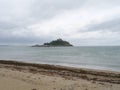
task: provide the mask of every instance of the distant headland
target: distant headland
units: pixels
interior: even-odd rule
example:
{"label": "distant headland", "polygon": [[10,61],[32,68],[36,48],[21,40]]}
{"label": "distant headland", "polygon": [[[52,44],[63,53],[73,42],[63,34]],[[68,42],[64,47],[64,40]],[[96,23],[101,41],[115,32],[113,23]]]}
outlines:
{"label": "distant headland", "polygon": [[65,41],[61,39],[56,39],[58,40],[54,40],[48,43],[49,42],[42,44],[44,45],[40,45],[38,44],[31,46],[34,47],[55,47],[68,46],[74,46],[67,41]]}

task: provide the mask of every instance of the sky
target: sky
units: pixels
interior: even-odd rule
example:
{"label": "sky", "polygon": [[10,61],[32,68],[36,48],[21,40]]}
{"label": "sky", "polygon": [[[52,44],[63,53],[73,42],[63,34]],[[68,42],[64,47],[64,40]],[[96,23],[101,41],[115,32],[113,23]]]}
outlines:
{"label": "sky", "polygon": [[112,45],[120,45],[120,0],[0,0],[0,44],[3,45],[22,45],[39,44],[60,38],[64,40],[68,41],[74,45],[79,46],[94,46],[99,45],[97,46]]}

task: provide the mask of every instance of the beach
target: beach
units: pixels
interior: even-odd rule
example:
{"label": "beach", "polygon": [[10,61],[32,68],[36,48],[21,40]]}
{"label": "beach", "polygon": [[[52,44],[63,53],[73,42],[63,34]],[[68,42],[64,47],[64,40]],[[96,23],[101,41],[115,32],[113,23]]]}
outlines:
{"label": "beach", "polygon": [[119,72],[96,70],[79,68],[67,67],[54,65],[42,64],[27,63],[23,62],[9,61],[0,60],[0,90],[119,90],[120,88],[120,74]]}

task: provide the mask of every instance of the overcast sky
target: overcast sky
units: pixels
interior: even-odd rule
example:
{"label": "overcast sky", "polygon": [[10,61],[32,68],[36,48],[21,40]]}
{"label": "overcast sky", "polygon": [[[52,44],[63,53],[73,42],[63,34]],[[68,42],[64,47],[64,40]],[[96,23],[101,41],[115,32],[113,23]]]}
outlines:
{"label": "overcast sky", "polygon": [[37,44],[35,43],[41,44],[45,42],[48,42],[55,39],[60,38],[61,38],[70,42],[74,45],[104,45],[120,45],[120,0],[0,0],[0,44]]}

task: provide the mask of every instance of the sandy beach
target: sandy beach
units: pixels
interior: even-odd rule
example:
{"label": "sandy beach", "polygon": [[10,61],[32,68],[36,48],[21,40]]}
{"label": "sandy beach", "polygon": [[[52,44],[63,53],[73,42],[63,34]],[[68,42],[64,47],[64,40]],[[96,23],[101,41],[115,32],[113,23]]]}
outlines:
{"label": "sandy beach", "polygon": [[58,66],[52,65],[42,64],[24,63],[25,62],[8,61],[0,60],[0,90],[120,90],[120,72],[106,71],[98,70],[84,69],[69,67]]}

